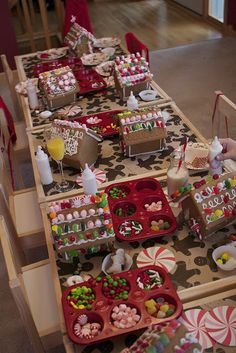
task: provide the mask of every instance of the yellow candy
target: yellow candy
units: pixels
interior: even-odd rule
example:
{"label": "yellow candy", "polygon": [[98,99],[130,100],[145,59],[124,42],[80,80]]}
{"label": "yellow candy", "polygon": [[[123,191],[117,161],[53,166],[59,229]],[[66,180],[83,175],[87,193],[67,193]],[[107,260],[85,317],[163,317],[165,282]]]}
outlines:
{"label": "yellow candy", "polygon": [[169,309],[169,305],[165,304],[165,305],[160,306],[160,310],[163,312],[167,312]]}
{"label": "yellow candy", "polygon": [[153,308],[147,308],[147,312],[151,315],[155,314],[157,311],[156,307],[151,307]]}
{"label": "yellow candy", "polygon": [[221,258],[220,258],[218,259],[217,260],[218,265],[219,264],[223,264],[223,262]]}
{"label": "yellow candy", "polygon": [[85,306],[82,304],[77,307],[80,309],[85,309]]}
{"label": "yellow candy", "polygon": [[216,210],[214,213],[217,218],[218,216],[218,218],[222,216],[223,215],[223,211],[221,210]]}
{"label": "yellow candy", "polygon": [[221,259],[227,261],[230,259],[230,254],[226,252],[221,255]]}
{"label": "yellow candy", "polygon": [[145,301],[145,305],[147,308],[151,308],[156,307],[156,303],[154,299],[150,299],[150,300]]}
{"label": "yellow candy", "polygon": [[234,179],[235,180],[230,180],[230,183],[232,187],[236,186],[236,180]]}
{"label": "yellow candy", "polygon": [[57,232],[58,226],[56,225],[54,225],[51,227],[52,231]]}
{"label": "yellow candy", "polygon": [[70,304],[74,309],[78,309],[77,305],[75,303],[71,301]]}

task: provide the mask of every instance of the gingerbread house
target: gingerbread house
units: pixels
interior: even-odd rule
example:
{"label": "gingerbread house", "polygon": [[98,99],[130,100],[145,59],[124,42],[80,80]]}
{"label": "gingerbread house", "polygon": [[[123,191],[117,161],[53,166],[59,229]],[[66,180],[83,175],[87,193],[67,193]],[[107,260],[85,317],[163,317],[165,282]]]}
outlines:
{"label": "gingerbread house", "polygon": [[149,88],[150,82],[153,76],[149,69],[148,63],[145,58],[141,57],[142,56],[138,53],[132,54],[125,56],[118,57],[115,59],[114,72],[114,76],[115,86],[117,93],[123,101],[127,100],[132,90],[134,95],[136,95],[142,91]]}
{"label": "gingerbread house", "polygon": [[76,251],[90,247],[94,247],[114,240],[114,231],[109,207],[106,194],[102,192],[95,195],[89,195],[77,196],[70,199],[55,201],[49,204],[48,215],[50,220],[52,233],[57,251],[66,257],[72,257],[77,255]]}
{"label": "gingerbread house", "polygon": [[59,108],[70,103],[76,101],[77,85],[77,81],[72,71],[68,65],[64,67],[58,68],[54,70],[44,72],[39,75],[39,85],[44,94],[45,99],[46,97],[48,107],[50,110]]}
{"label": "gingerbread house", "polygon": [[91,43],[96,40],[92,33],[89,32],[84,28],[79,25],[75,22],[71,27],[70,30],[67,34],[64,39],[64,43],[70,47],[76,54],[79,58],[80,57],[84,54],[88,54],[88,53],[92,52],[92,47]]}
{"label": "gingerbread house", "polygon": [[164,148],[165,144],[165,139],[167,135],[166,131],[166,127],[162,117],[160,109],[155,107],[150,106],[142,109],[130,112],[131,111],[126,111],[118,114],[120,126],[120,142],[122,150],[126,156],[130,157],[142,154],[151,153],[158,151]]}
{"label": "gingerbread house", "polygon": [[225,174],[219,177],[218,175],[208,176],[200,181],[193,184],[192,189],[189,185],[178,190],[173,194],[173,198],[178,199],[182,204],[183,213],[192,230],[202,239],[212,234],[236,220],[236,172]]}
{"label": "gingerbread house", "polygon": [[64,120],[55,119],[52,124],[51,129],[51,137],[61,136],[64,140],[65,144],[65,155],[63,159],[63,163],[78,168],[85,169],[85,163],[88,163],[88,165],[93,165],[96,161],[98,157],[98,143],[102,141],[102,137],[98,134],[92,130],[88,129],[84,124],[82,125],[77,122],[71,122]]}

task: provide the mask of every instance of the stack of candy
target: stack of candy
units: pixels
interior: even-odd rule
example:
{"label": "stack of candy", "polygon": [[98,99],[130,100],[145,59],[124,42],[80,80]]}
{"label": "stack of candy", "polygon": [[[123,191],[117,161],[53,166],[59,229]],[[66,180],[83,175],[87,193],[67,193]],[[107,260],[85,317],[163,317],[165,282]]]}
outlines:
{"label": "stack of candy", "polygon": [[227,263],[227,262],[231,257],[229,253],[228,252],[224,252],[218,259],[217,257],[217,263],[219,264],[223,264]]}
{"label": "stack of candy", "polygon": [[73,331],[76,336],[80,338],[90,339],[95,337],[98,336],[101,331],[102,327],[100,323],[96,322],[93,322],[89,323],[88,320],[88,316],[85,314],[79,316],[78,317],[75,324],[73,328]]}
{"label": "stack of candy", "polygon": [[118,79],[120,83],[121,87],[126,86],[131,86],[140,82],[151,79],[153,75],[150,72],[148,64],[144,57],[143,57],[138,53],[134,54],[131,54],[127,56],[116,57],[115,62],[115,71]]}
{"label": "stack of candy", "polygon": [[115,187],[111,188],[109,192],[109,196],[114,199],[126,198],[127,194],[127,193],[124,188],[118,187]]}
{"label": "stack of candy", "polygon": [[163,279],[157,271],[149,269],[142,272],[141,272],[137,278],[137,283],[140,288],[145,290],[149,290],[158,288],[162,286],[164,280]]}
{"label": "stack of candy", "polygon": [[134,212],[135,214],[135,210],[136,210],[134,205],[128,204],[126,204],[121,207],[117,207],[119,208],[115,209],[115,214],[120,217],[127,217],[133,214]]}
{"label": "stack of candy", "polygon": [[150,299],[146,301],[145,302],[145,306],[147,311],[150,315],[155,317],[158,318],[165,318],[169,317],[175,313],[176,308],[174,304],[168,302],[165,298],[161,297],[159,297],[155,299]]}
{"label": "stack of candy", "polygon": [[202,349],[196,338],[192,334],[187,332],[185,327],[176,320],[171,321],[164,324],[166,325],[154,325],[146,330],[130,348],[123,349],[120,353],[185,353],[202,353]]}
{"label": "stack of candy", "polygon": [[123,329],[133,327],[138,323],[141,317],[138,313],[136,308],[132,308],[129,306],[125,304],[120,304],[119,306],[115,306],[112,311],[111,317],[113,321],[113,325],[117,328]]}
{"label": "stack of candy", "polygon": [[126,279],[118,276],[112,276],[112,277],[108,275],[109,276],[104,277],[101,279],[102,283],[102,289],[104,296],[112,300],[114,299],[118,300],[119,299],[127,300],[128,298],[128,294],[130,290],[130,286]]}
{"label": "stack of candy", "polygon": [[119,232],[122,236],[127,237],[135,236],[139,234],[140,234],[143,229],[143,228],[142,224],[138,221],[133,220],[129,220],[124,222],[119,226]]}
{"label": "stack of candy", "polygon": [[67,300],[70,305],[71,306],[76,309],[84,309],[91,310],[92,306],[93,301],[94,303],[95,298],[95,294],[91,287],[84,286],[79,286],[75,288],[72,288],[68,296],[67,295]]}
{"label": "stack of candy", "polygon": [[168,230],[170,227],[170,225],[168,221],[163,221],[165,220],[161,219],[157,221],[154,221],[156,220],[151,221],[151,230],[157,232],[161,230]]}
{"label": "stack of candy", "polygon": [[148,203],[144,205],[145,209],[148,211],[153,212],[162,210],[163,204],[162,206],[162,201],[156,201],[158,202],[153,202],[149,204]]}

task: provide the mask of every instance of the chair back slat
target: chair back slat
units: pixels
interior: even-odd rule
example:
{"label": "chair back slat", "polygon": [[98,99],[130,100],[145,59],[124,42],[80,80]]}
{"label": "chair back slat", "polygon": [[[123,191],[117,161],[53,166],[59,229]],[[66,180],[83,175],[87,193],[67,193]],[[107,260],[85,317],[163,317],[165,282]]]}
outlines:
{"label": "chair back slat", "polygon": [[11,136],[9,132],[9,130],[5,117],[5,115],[2,109],[0,109],[0,182],[3,187],[5,194],[7,198],[11,195],[14,188],[13,166],[12,165],[12,145]]}
{"label": "chair back slat", "polygon": [[133,33],[129,32],[125,34],[125,36],[126,44],[129,52],[131,53],[135,53],[139,52],[142,56],[144,56],[147,62],[149,63],[149,50],[146,45],[143,44]]}
{"label": "chair back slat", "polygon": [[66,0],[65,8],[65,12],[64,33],[64,37],[65,37],[73,23],[71,22],[72,18],[74,18],[74,22],[78,23],[81,27],[85,28],[88,32],[93,33],[93,30],[89,14],[87,0]]}
{"label": "chair back slat", "polygon": [[[225,137],[230,137],[235,138],[234,134],[235,130],[234,131],[230,128],[233,127],[234,129],[236,118],[236,104],[234,103],[228,98],[220,91],[215,91],[216,97],[215,116],[213,117],[214,119],[212,122],[212,129],[213,133],[212,134],[222,138]],[[226,136],[231,133],[232,136]]]}

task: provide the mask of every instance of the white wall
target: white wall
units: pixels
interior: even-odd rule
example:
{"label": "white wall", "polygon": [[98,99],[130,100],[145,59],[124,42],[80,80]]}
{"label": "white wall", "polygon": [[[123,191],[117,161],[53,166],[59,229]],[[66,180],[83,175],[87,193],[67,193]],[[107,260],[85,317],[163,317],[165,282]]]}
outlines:
{"label": "white wall", "polygon": [[174,1],[199,14],[203,14],[203,1],[205,0],[174,0]]}

